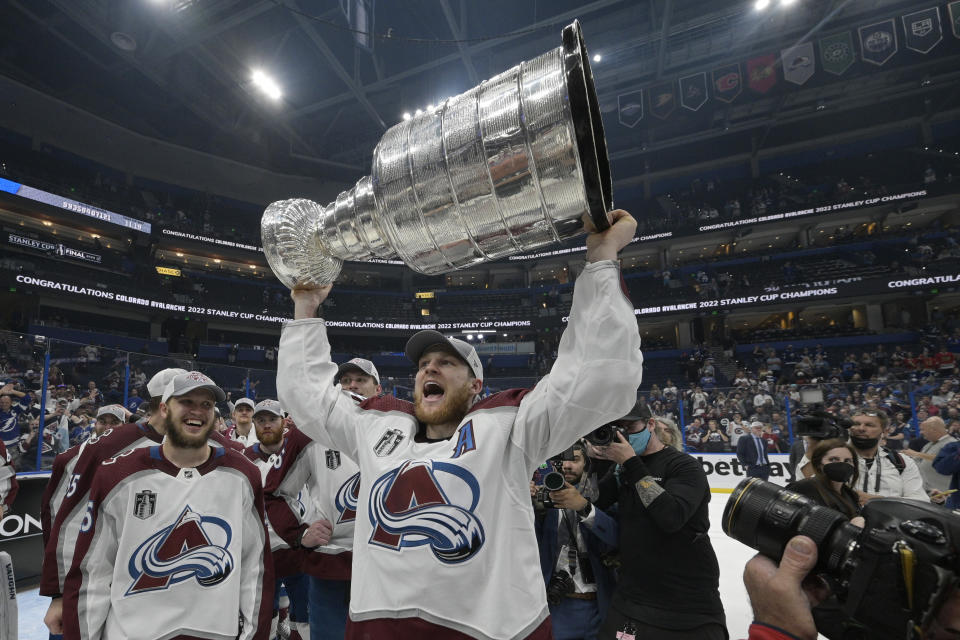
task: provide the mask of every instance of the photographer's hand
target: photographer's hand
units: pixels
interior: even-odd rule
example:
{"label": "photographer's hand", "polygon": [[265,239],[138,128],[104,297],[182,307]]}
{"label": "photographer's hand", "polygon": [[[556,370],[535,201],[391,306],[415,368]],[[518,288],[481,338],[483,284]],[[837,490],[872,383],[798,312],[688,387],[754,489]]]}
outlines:
{"label": "photographer's hand", "polygon": [[570,509],[577,511],[583,509],[587,506],[588,502],[578,491],[574,486],[565,481],[563,489],[550,492],[550,496],[555,508]]}
{"label": "photographer's hand", "polygon": [[827,596],[828,590],[824,584],[804,579],[817,562],[817,548],[813,541],[805,536],[796,536],[788,542],[778,567],[771,559],[758,554],[747,563],[743,577],[753,608],[755,622],[777,628],[804,640],[816,640],[818,634],[810,608]]}
{"label": "photographer's hand", "polygon": [[597,446],[590,448],[594,453],[591,457],[613,461],[621,465],[627,460],[637,455],[629,441],[618,431],[615,434],[617,439],[606,446]]}

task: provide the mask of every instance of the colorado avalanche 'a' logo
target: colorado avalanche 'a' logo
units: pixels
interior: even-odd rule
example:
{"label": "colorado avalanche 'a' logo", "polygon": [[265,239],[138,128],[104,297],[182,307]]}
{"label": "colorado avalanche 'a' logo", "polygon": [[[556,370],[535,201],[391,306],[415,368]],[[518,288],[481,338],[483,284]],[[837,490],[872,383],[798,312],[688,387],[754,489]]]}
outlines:
{"label": "colorado avalanche 'a' logo", "polygon": [[339,488],[335,497],[335,506],[340,514],[337,523],[355,522],[359,496],[360,482],[360,473],[358,472],[353,475]]}
{"label": "colorado avalanche 'a' logo", "polygon": [[369,543],[399,551],[405,547],[409,548],[428,545],[437,559],[450,564],[463,562],[474,556],[481,548],[485,540],[484,528],[474,512],[479,500],[480,492],[479,483],[469,471],[454,464],[429,460],[425,461],[406,461],[399,467],[383,475],[374,482],[370,493],[369,517],[374,529]]}
{"label": "colorado avalanche 'a' logo", "polygon": [[210,587],[225,581],[234,568],[234,561],[228,549],[232,536],[232,529],[226,521],[217,517],[199,515],[188,506],[181,513],[175,523],[155,533],[136,549],[128,564],[128,570],[133,580],[125,595],[165,589],[172,585],[194,578],[201,586]]}

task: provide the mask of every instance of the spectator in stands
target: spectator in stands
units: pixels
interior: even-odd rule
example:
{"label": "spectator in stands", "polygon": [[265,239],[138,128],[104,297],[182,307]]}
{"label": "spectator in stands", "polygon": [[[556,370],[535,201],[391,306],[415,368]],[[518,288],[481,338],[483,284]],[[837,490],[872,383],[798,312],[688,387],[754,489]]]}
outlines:
{"label": "spectator in stands", "polygon": [[934,468],[933,463],[941,449],[948,444],[957,440],[948,432],[944,421],[938,417],[930,417],[920,423],[919,429],[927,443],[920,452],[909,449],[903,450],[903,454],[913,458],[917,465],[923,481],[923,486],[934,502],[940,503],[944,501],[944,492],[949,488],[950,480],[950,475],[941,473]]}
{"label": "spectator in stands", "polygon": [[729,437],[719,427],[717,418],[710,418],[707,423],[707,429],[702,438],[703,444],[702,450],[706,452],[721,452],[729,449]]}
{"label": "spectator in stands", "polygon": [[908,425],[903,421],[904,413],[898,412],[890,422],[884,433],[884,442],[886,447],[893,451],[899,451],[903,449],[906,439]]}
{"label": "spectator in stands", "polygon": [[[15,465],[22,450],[17,446],[21,437],[22,429],[20,422],[30,409],[32,402],[30,394],[23,391],[12,383],[8,382],[0,390],[0,439]],[[14,398],[18,399],[16,403],[12,402]]]}
{"label": "spectator in stands", "polygon": [[731,418],[727,421],[727,434],[729,438],[729,445],[735,452],[738,442],[741,437],[746,435],[748,431],[748,427],[744,424],[740,413],[733,413]]}
{"label": "spectator in stands", "polygon": [[144,400],[139,395],[138,387],[135,386],[129,389],[129,396],[126,405],[127,410],[135,414]]}
{"label": "spectator in stands", "polygon": [[700,417],[695,417],[693,421],[685,427],[685,440],[688,451],[700,451],[703,433],[702,421]]}

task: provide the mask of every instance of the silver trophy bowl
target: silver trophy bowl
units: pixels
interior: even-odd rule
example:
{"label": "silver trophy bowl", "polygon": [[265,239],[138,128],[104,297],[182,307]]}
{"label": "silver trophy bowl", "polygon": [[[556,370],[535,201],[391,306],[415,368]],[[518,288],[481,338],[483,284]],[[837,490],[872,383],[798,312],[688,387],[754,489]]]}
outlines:
{"label": "silver trophy bowl", "polygon": [[334,282],[344,261],[399,260],[424,275],[444,273],[564,241],[582,232],[582,216],[587,213],[600,231],[609,227],[607,213],[612,207],[612,187],[605,139],[592,73],[579,22],[575,22],[562,30],[562,46],[514,67],[423,114],[392,126],[374,149],[372,172],[326,207],[307,199],[278,200],[267,207],[261,221],[262,242],[267,259],[277,278],[289,288],[312,287]]}

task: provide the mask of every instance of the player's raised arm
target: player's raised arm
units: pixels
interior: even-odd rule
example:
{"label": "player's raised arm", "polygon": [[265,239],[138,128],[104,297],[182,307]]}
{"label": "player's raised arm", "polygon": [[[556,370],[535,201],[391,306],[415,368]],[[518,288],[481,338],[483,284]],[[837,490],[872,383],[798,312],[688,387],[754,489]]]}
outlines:
{"label": "player's raised arm", "polygon": [[332,288],[328,285],[320,288],[291,290],[291,294],[295,307],[295,320],[285,325],[282,332],[278,357],[277,388],[280,402],[291,415],[300,430],[322,445],[339,450],[351,458],[356,458],[356,424],[362,413],[350,399],[332,384],[339,368],[331,359],[331,352],[324,321],[316,316],[317,309]]}
{"label": "player's raised arm", "polygon": [[587,266],[577,279],[568,324],[560,340],[557,358],[550,372],[522,402],[512,438],[532,460],[542,460],[562,451],[582,435],[625,414],[635,402],[635,393],[641,381],[643,360],[640,348],[640,338],[632,304],[624,292],[617,257],[618,252],[632,240],[637,223],[626,211],[618,210],[610,214],[613,225],[602,233],[596,232],[587,220]]}

